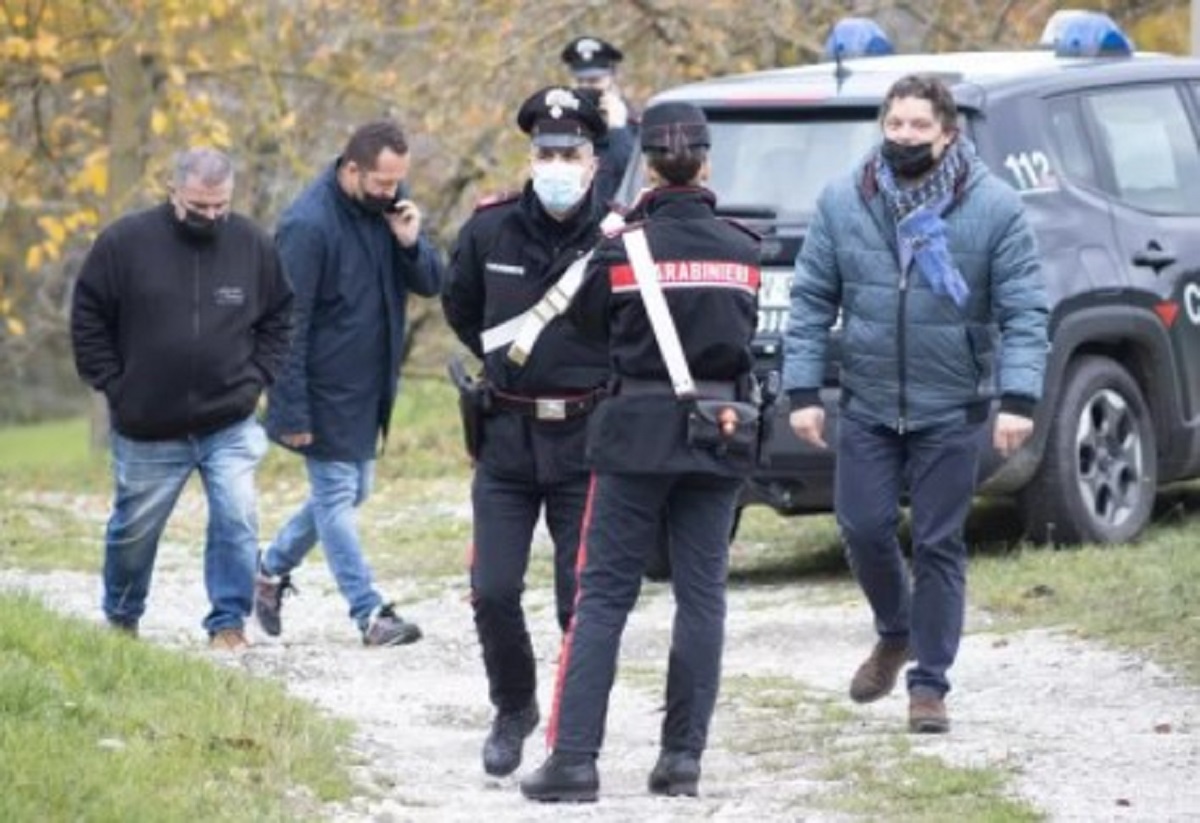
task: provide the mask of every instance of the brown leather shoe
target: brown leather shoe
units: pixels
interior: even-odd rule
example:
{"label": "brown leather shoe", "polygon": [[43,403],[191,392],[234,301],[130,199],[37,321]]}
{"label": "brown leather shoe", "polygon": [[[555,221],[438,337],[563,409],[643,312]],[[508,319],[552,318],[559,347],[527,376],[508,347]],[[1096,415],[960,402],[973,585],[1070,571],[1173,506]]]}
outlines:
{"label": "brown leather shoe", "polygon": [[209,648],[216,651],[239,653],[248,649],[250,645],[241,627],[231,627],[218,630],[209,637]]}
{"label": "brown leather shoe", "polygon": [[950,723],[943,698],[934,694],[920,692],[910,695],[909,712],[909,730],[914,733],[933,734],[947,733],[950,729]]}
{"label": "brown leather shoe", "polygon": [[867,703],[875,701],[887,695],[893,690],[899,673],[909,659],[909,650],[906,643],[898,645],[880,640],[875,645],[870,655],[860,666],[852,678],[849,691],[851,699],[858,703]]}

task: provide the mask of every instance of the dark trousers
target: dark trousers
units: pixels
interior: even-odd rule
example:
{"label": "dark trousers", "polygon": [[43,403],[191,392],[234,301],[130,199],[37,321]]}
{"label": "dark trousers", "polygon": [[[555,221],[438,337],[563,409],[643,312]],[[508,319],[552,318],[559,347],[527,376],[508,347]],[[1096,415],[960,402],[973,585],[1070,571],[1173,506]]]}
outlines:
{"label": "dark trousers", "polygon": [[588,475],[549,484],[499,477],[477,464],[472,490],[474,517],[474,542],[470,573],[474,618],[489,683],[490,700],[501,711],[517,710],[527,705],[536,695],[535,658],[521,602],[534,529],[544,506],[546,523],[554,544],[554,566],[557,615],[560,628],[566,632],[575,600],[575,564],[589,483]]}
{"label": "dark trousers", "polygon": [[[851,567],[873,611],[876,629],[881,639],[908,640],[917,663],[907,673],[908,686],[944,694],[951,688],[946,677],[959,648],[964,618],[966,553],[963,529],[974,492],[983,423],[952,423],[900,434],[891,429],[843,416],[839,422],[835,499],[836,516]],[[912,569],[911,578],[897,537],[901,495],[907,485],[911,513]]]}
{"label": "dark trousers", "polygon": [[676,604],[667,677],[667,709],[661,732],[662,749],[701,753],[706,745],[708,730],[718,691],[724,631],[728,543],[740,480],[704,475],[623,475],[597,474],[589,506],[580,558],[579,597],[574,623],[564,642],[554,709],[548,731],[548,743],[554,750],[597,754],[602,746],[610,690],[615,677],[620,641],[627,617],[636,602],[647,557],[659,539],[663,511],[667,512],[673,588]]}

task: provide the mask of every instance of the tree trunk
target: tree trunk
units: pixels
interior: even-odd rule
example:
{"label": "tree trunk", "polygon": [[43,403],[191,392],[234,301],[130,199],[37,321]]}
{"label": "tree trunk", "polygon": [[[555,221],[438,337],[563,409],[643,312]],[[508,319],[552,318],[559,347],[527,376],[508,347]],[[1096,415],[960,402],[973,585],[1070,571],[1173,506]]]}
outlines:
{"label": "tree trunk", "polygon": [[[153,91],[149,69],[134,47],[142,39],[131,30],[124,35],[104,64],[109,87],[109,105],[108,141],[110,148],[108,182],[102,223],[109,223],[125,210],[136,197],[143,178],[145,162],[141,147],[145,144]],[[95,394],[90,415],[90,441],[93,449],[102,450],[108,447],[109,425],[107,405],[102,395]],[[153,30],[153,22],[142,18],[141,25]],[[139,23],[131,22],[130,27],[140,28]]]}

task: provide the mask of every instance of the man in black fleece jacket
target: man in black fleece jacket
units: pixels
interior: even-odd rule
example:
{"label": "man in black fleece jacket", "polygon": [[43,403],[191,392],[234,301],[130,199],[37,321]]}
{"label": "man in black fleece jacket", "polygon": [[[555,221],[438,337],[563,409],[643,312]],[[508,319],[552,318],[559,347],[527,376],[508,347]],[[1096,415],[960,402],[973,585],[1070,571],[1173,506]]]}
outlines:
{"label": "man in black fleece jacket", "polygon": [[180,493],[193,471],[199,471],[208,499],[209,519],[205,552],[205,583],[212,608],[203,623],[213,647],[237,651],[247,645],[243,622],[252,609],[257,542],[254,470],[267,450],[267,438],[253,415],[262,390],[273,381],[288,347],[293,294],[270,238],[246,217],[229,211],[235,179],[229,157],[211,148],[195,148],[177,155],[168,203],[121,217],[99,235],[83,266],[72,301],[71,330],[76,367],[83,381],[106,396],[110,412],[115,501],[106,532],[103,609],[111,626],[135,634],[144,610],[160,536]]}

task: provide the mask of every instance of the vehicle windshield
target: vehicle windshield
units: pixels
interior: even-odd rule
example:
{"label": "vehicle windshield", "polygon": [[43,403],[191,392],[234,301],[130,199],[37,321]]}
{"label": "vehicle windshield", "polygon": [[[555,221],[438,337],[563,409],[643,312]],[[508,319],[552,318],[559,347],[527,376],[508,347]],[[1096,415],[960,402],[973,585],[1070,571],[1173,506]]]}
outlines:
{"label": "vehicle windshield", "polygon": [[[712,175],[708,185],[716,193],[720,213],[755,224],[764,221],[775,226],[806,223],[815,211],[817,199],[825,185],[860,161],[880,138],[876,108],[833,110],[826,109],[809,113],[711,110],[707,111],[713,144],[711,152]],[[631,163],[622,188],[622,202],[629,203],[644,184],[641,161]]]}
{"label": "vehicle windshield", "polygon": [[711,152],[712,174],[709,185],[717,195],[719,207],[732,213],[766,207],[773,210],[779,222],[807,221],[814,213],[818,196],[827,183],[862,159],[879,138],[880,132],[874,111],[863,111],[846,118],[826,119],[730,119],[714,113],[710,121],[713,144]]}

